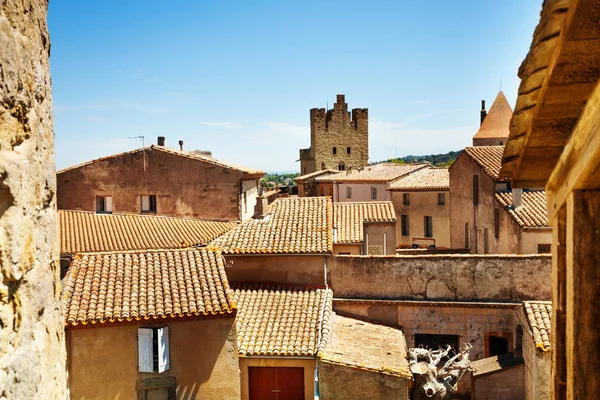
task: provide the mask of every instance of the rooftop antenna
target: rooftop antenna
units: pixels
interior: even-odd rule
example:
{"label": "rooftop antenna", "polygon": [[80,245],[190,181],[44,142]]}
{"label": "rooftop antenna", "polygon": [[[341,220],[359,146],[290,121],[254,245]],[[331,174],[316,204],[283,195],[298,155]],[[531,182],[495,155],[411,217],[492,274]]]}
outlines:
{"label": "rooftop antenna", "polygon": [[142,135],[138,136],[130,137],[127,138],[132,139],[141,139],[143,156],[143,164],[144,172],[146,172],[146,157],[144,140],[144,136]]}
{"label": "rooftop antenna", "polygon": [[500,91],[502,91],[502,77],[500,77]]}

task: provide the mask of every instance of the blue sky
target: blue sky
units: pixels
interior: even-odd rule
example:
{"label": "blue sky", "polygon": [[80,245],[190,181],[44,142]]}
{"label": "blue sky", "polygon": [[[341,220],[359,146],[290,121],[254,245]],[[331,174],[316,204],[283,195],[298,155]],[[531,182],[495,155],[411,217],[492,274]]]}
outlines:
{"label": "blue sky", "polygon": [[528,50],[541,8],[541,0],[453,1],[440,0],[402,1],[176,1],[80,1],[54,0],[50,2],[49,17],[57,166],[58,170],[80,162],[138,148],[142,140],[128,138],[144,135],[146,145],[156,143],[156,136],[166,136],[167,145],[174,147],[183,139],[185,149],[211,150],[216,158],[269,171],[298,171],[298,149],[309,146],[309,108],[330,106],[338,93],[345,93],[349,108],[369,108],[371,162],[402,155],[441,153],[466,147],[479,126],[479,102],[485,98],[489,107],[501,86],[513,107],[519,82],[516,71]]}

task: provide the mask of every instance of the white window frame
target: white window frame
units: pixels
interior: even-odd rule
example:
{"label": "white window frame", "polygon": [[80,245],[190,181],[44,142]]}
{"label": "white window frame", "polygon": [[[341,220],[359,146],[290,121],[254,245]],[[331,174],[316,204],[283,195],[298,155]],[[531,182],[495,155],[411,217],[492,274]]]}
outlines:
{"label": "white window frame", "polygon": [[[98,196],[96,196],[96,213],[112,213],[113,211],[113,207],[112,196],[102,195]],[[102,203],[102,208],[100,211],[99,207],[100,199]]]}
{"label": "white window frame", "polygon": [[154,372],[154,366],[153,359],[154,355],[153,348],[153,328],[138,328],[138,368],[139,372],[147,372],[151,373]]}
{"label": "white window frame", "polygon": [[[156,195],[141,195],[140,198],[140,202],[141,212],[145,213],[149,213],[156,212],[157,206],[157,199]],[[152,209],[151,204],[151,197],[154,197],[154,209]]]}

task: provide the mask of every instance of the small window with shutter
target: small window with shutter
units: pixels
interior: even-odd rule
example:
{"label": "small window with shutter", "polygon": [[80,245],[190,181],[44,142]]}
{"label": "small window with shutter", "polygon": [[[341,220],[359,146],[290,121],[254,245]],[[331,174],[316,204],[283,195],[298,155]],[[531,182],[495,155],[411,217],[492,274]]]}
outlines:
{"label": "small window with shutter", "polygon": [[156,195],[142,195],[141,198],[141,211],[144,212],[156,212]]}
{"label": "small window with shutter", "polygon": [[99,213],[112,213],[113,210],[112,205],[112,196],[97,196],[96,199],[96,212]]}
{"label": "small window with shutter", "polygon": [[170,366],[169,341],[169,332],[168,327],[163,327],[159,328],[138,328],[138,368],[139,372],[156,372],[161,373],[169,370]]}

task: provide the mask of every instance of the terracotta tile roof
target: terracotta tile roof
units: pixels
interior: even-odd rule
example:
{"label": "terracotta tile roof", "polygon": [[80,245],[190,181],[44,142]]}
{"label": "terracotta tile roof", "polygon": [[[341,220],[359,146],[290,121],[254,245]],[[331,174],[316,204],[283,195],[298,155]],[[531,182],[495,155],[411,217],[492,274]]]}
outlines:
{"label": "terracotta tile roof", "polygon": [[261,284],[246,284],[239,286],[235,286],[234,295],[238,308],[236,323],[239,355],[247,356],[316,356],[322,343],[323,334],[327,335],[332,304],[332,294],[330,289],[306,288]]}
{"label": "terracotta tile roof", "polygon": [[476,134],[474,135],[473,139],[496,138],[508,138],[510,121],[512,117],[513,111],[502,91],[499,91],[487,115]]}
{"label": "terracotta tile roof", "polygon": [[522,228],[543,227],[550,227],[547,215],[546,200],[545,191],[541,190],[535,191],[523,191],[522,196],[522,204],[519,208],[514,208],[513,201],[513,197],[511,192],[506,192],[496,193],[495,197],[499,202],[508,212]]}
{"label": "terracotta tile roof", "polygon": [[261,176],[265,174],[265,172],[255,169],[249,168],[226,162],[218,160],[209,156],[197,153],[191,153],[177,150],[162,146],[152,145],[150,146],[130,151],[108,156],[92,160],[66,168],[56,172],[58,174],[106,160],[121,157],[126,155],[138,153],[143,151],[148,152],[155,150],[180,156],[208,163],[230,169],[234,169],[252,176]]}
{"label": "terracotta tile roof", "polygon": [[82,252],[117,251],[178,248],[201,245],[206,245],[212,240],[236,227],[239,223],[233,222],[209,221],[196,219],[132,214],[98,214],[93,212],[64,210],[58,210],[61,241],[61,254],[71,254]]}
{"label": "terracotta tile roof", "polygon": [[442,168],[430,167],[418,170],[394,182],[390,185],[389,190],[404,191],[449,191],[449,173],[448,168]]}
{"label": "terracotta tile roof", "polygon": [[307,174],[299,176],[293,179],[296,181],[301,182],[302,182],[308,179],[315,178],[319,176],[326,175],[338,174],[339,172],[338,170],[326,169],[324,170],[320,170]]}
{"label": "terracotta tile roof", "polygon": [[332,249],[332,203],[329,197],[290,197],[277,199],[269,206],[269,212],[264,219],[255,219],[246,221],[230,232],[216,239],[210,244],[210,248],[221,249],[225,254],[317,254],[330,253]]}
{"label": "terracotta tile roof", "polygon": [[485,173],[494,181],[505,181],[499,178],[499,174],[504,147],[502,146],[476,146],[474,147],[465,147],[464,153],[472,159],[477,164],[484,169]]}
{"label": "terracotta tile roof", "polygon": [[225,272],[223,260],[220,254],[204,249],[185,249],[181,250],[153,250],[149,251],[89,253],[78,254],[72,263],[63,281],[62,297],[68,326],[143,320],[162,320],[166,318],[175,318],[229,314],[234,312],[236,305]]}
{"label": "terracotta tile roof", "polygon": [[334,243],[363,243],[363,231],[364,223],[383,222],[396,222],[396,218],[393,203],[389,201],[383,202],[352,202],[334,203]]}
{"label": "terracotta tile roof", "polygon": [[384,163],[365,167],[362,171],[354,170],[349,173],[343,172],[327,176],[321,176],[314,179],[318,182],[388,182],[397,179],[414,171],[432,165],[425,163],[406,164]]}
{"label": "terracotta tile roof", "polygon": [[333,315],[333,324],[331,338],[319,354],[319,358],[324,361],[370,371],[405,377],[409,379],[412,377],[409,368],[405,338],[401,330],[358,320],[337,315]]}
{"label": "terracotta tile roof", "polygon": [[549,351],[551,348],[551,337],[552,302],[547,301],[525,301],[523,304],[523,310],[527,319],[533,338],[536,348],[545,351]]}

